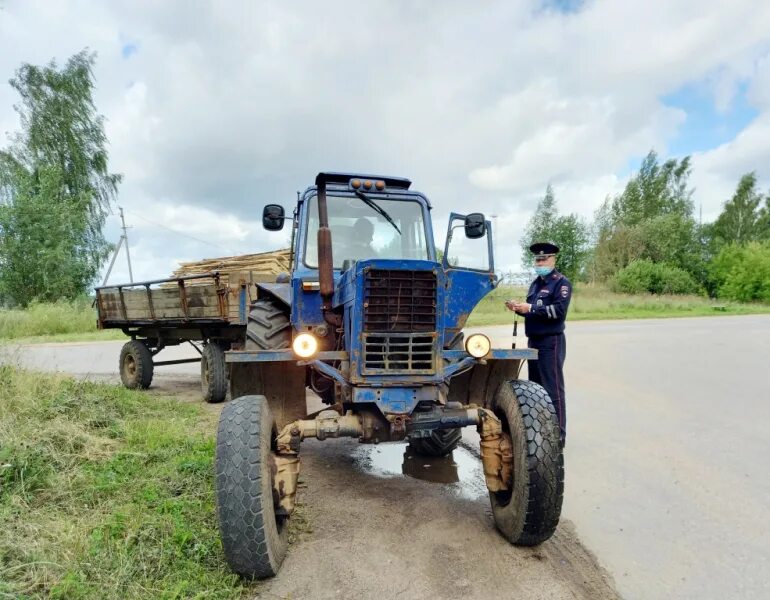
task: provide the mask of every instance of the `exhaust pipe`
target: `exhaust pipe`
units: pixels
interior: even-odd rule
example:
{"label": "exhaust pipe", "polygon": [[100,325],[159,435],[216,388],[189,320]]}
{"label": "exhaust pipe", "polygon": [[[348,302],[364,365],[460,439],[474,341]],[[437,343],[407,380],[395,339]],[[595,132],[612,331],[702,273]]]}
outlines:
{"label": "exhaust pipe", "polygon": [[326,190],[326,180],[323,174],[319,174],[316,178],[318,207],[319,213],[319,226],[317,239],[318,249],[319,279],[319,284],[322,301],[322,308],[327,321],[332,317],[331,313],[332,307],[332,298],[334,290],[332,246],[332,237],[328,221]]}

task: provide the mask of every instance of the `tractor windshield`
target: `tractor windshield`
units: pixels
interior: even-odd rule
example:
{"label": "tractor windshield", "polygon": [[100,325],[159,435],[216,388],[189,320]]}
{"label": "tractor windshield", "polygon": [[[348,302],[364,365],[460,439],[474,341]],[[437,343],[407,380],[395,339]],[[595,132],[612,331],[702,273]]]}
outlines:
{"label": "tractor windshield", "polygon": [[[327,194],[327,203],[329,224],[332,234],[334,268],[340,268],[345,260],[358,260],[372,258],[405,259],[429,259],[429,254],[426,239],[422,208],[420,204],[414,201],[373,198],[378,206],[392,219],[392,223],[370,205],[356,197],[341,197]],[[304,263],[311,268],[318,268],[317,249],[318,213],[317,197],[313,196],[309,202],[307,231]]]}

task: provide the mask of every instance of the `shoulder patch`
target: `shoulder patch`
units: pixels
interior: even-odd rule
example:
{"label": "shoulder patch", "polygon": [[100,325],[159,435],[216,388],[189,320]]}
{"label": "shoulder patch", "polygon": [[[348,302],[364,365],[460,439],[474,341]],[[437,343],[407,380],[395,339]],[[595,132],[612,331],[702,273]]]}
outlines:
{"label": "shoulder patch", "polygon": [[562,285],[560,289],[560,293],[562,297],[566,298],[569,294],[569,286],[565,285]]}

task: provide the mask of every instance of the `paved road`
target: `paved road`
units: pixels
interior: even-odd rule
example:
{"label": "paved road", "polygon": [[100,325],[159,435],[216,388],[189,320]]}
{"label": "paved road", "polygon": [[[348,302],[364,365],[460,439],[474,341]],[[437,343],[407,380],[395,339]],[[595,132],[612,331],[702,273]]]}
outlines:
{"label": "paved road", "polygon": [[[566,450],[566,494],[563,514],[574,522],[579,536],[614,577],[620,593],[627,598],[770,598],[770,467],[770,316],[750,316],[569,324],[566,375],[568,411],[568,438]],[[510,343],[510,327],[485,328],[500,345]]]}
{"label": "paved road", "polygon": [[[619,591],[625,598],[770,598],[770,527],[766,516],[770,502],[770,480],[766,461],[770,453],[770,436],[766,430],[770,421],[770,315],[570,324],[568,330],[567,384],[569,419],[566,455],[567,486],[563,516],[574,523],[579,537],[613,576]],[[115,379],[119,343],[109,342],[101,344],[30,346],[19,349],[15,359],[28,366]],[[196,364],[159,369],[155,385],[173,390],[182,382],[194,393]],[[483,328],[501,347],[510,344],[510,326]],[[592,595],[589,589],[558,588],[579,596]],[[556,551],[545,558],[560,569]]]}

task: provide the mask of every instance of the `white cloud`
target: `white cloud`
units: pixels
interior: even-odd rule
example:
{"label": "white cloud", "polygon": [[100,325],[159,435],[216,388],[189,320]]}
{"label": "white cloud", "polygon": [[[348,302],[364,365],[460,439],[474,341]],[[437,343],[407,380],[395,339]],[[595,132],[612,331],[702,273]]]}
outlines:
{"label": "white cloud", "polygon": [[[654,147],[663,153],[685,115],[662,104],[660,98],[689,83],[705,83],[722,109],[730,105],[740,84],[748,82],[750,99],[763,114],[729,145],[694,157],[697,198],[711,211],[722,188],[733,187],[740,173],[768,164],[767,114],[770,109],[770,5],[743,0],[729,3],[683,0],[652,6],[647,2],[589,1],[574,15],[542,10],[540,1],[422,4],[384,1],[354,4],[347,2],[112,2],[77,0],[57,3],[15,0],[0,10],[0,79],[7,79],[22,61],[42,63],[54,56],[61,60],[86,46],[98,51],[96,103],[107,119],[113,169],[125,175],[119,202],[157,222],[237,251],[260,251],[285,240],[265,235],[258,224],[264,202],[293,203],[295,190],[304,188],[320,169],[355,169],[409,176],[434,201],[437,239],[442,241],[446,214],[470,206],[499,215],[500,266],[511,269],[518,260],[518,236],[548,182],[553,182],[562,210],[589,216],[607,194],[617,191],[627,165]],[[211,255],[209,247],[132,218],[132,235],[138,246],[137,270],[152,276],[166,274],[173,259]],[[0,85],[0,128],[15,128],[14,91]],[[128,42],[138,49],[125,60],[121,52]]]}

